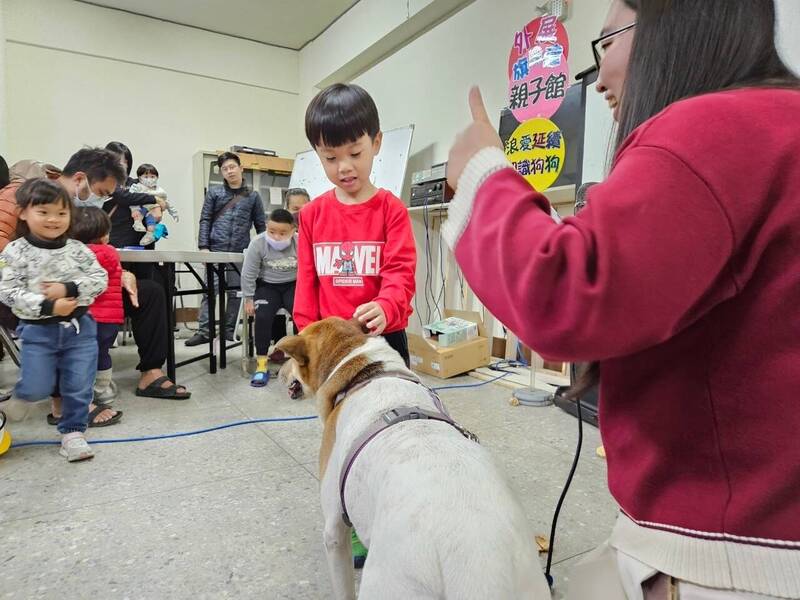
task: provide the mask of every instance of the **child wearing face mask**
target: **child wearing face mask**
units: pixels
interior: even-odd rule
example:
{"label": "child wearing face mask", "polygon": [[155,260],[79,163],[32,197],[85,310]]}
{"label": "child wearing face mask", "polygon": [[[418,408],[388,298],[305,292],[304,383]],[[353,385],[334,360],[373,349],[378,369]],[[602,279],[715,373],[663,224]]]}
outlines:
{"label": "child wearing face mask", "polygon": [[156,166],[146,163],[139,166],[137,170],[138,182],[133,184],[128,191],[135,193],[145,193],[153,195],[156,202],[141,206],[131,206],[131,215],[134,221],[133,230],[145,233],[140,242],[141,246],[146,246],[168,236],[168,230],[162,222],[163,209],[167,211],[175,221],[180,221],[176,208],[167,202],[167,194],[158,184],[159,175]]}
{"label": "child wearing face mask", "polygon": [[276,209],[269,215],[266,231],[252,239],[247,249],[241,274],[241,289],[245,304],[245,311],[248,316],[255,316],[255,342],[257,358],[257,369],[251,380],[251,386],[262,387],[269,381],[268,358],[273,321],[277,311],[283,308],[291,313],[293,309],[295,288],[297,273],[297,245],[295,220],[290,212],[284,209]]}
{"label": "child wearing face mask", "polygon": [[86,246],[77,240],[68,239],[72,210],[71,198],[60,184],[42,179],[30,179],[17,190],[20,238],[10,243],[0,257],[0,302],[7,305],[20,320],[19,335],[22,342],[20,374],[12,399],[0,403],[0,409],[11,421],[24,419],[32,402],[48,399],[58,384],[62,398],[62,414],[57,427],[62,436],[60,454],[71,462],[89,459],[94,455],[83,435],[87,428],[98,354],[95,319],[88,313],[88,306],[107,288],[107,273]]}

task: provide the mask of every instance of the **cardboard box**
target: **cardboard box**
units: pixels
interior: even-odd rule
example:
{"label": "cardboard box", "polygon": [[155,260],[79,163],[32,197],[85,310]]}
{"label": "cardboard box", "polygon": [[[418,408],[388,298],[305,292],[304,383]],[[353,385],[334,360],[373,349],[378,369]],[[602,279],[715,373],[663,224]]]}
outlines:
{"label": "cardboard box", "polygon": [[440,347],[448,347],[466,341],[474,339],[478,337],[478,324],[472,321],[451,316],[423,327],[423,334],[425,338],[437,342]]}
{"label": "cardboard box", "polygon": [[451,346],[443,347],[435,341],[413,334],[408,335],[409,352],[411,361],[411,367],[416,371],[442,378],[449,378],[491,364],[490,343],[479,313],[470,311],[458,311],[446,309],[444,317],[455,317],[475,323],[478,334],[477,338],[461,342]]}

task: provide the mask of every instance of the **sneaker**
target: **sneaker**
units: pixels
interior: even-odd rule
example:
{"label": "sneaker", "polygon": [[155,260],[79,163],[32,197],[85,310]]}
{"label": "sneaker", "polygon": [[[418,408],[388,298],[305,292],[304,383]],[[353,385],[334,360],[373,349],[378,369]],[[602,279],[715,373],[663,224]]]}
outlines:
{"label": "sneaker", "polygon": [[186,340],[185,345],[190,347],[199,345],[204,344],[208,344],[210,340],[206,334],[200,333],[196,333],[190,338]]}
{"label": "sneaker", "polygon": [[151,244],[157,241],[155,236],[153,232],[148,231],[145,235],[141,238],[140,243],[141,246],[146,246]]}
{"label": "sneaker", "polygon": [[82,432],[73,432],[63,435],[61,448],[59,452],[61,456],[65,457],[68,462],[75,462],[90,459],[94,457],[94,453],[86,441]]}
{"label": "sneaker", "polygon": [[360,569],[364,567],[368,552],[366,547],[361,542],[356,533],[355,529],[351,529],[351,537],[353,557],[354,567],[356,569]]}
{"label": "sneaker", "polygon": [[134,221],[133,228],[135,231],[143,233],[147,231],[145,225],[141,222],[143,221]]}
{"label": "sneaker", "polygon": [[158,241],[163,238],[168,238],[168,231],[166,227],[163,223],[159,223],[155,228],[153,233],[154,241]]}

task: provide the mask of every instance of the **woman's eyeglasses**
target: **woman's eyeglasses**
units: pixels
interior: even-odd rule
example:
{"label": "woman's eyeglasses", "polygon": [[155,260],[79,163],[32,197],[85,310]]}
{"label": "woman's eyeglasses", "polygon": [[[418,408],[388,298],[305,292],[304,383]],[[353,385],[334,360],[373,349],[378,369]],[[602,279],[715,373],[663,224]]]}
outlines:
{"label": "woman's eyeglasses", "polygon": [[603,58],[609,45],[609,41],[629,30],[635,27],[638,23],[634,22],[624,27],[606,34],[592,41],[591,44],[596,66],[599,70]]}

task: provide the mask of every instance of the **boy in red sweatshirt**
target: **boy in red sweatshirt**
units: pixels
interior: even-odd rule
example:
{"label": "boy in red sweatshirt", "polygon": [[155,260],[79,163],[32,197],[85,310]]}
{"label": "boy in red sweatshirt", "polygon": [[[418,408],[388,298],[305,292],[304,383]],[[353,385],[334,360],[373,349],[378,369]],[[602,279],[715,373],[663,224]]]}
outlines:
{"label": "boy in red sweatshirt", "polygon": [[298,275],[295,295],[294,320],[299,331],[316,320],[332,316],[358,319],[375,335],[381,335],[409,363],[406,329],[415,290],[416,250],[407,207],[389,191],[376,188],[370,180],[373,160],[380,150],[382,137],[376,105],[367,92],[356,85],[335,84],[320,92],[308,106],[305,121],[307,139],[315,149],[334,188],[303,207],[300,213],[300,228],[298,248]]}
{"label": "boy in red sweatshirt", "polygon": [[[306,136],[318,155],[333,189],[303,207],[299,216],[298,267],[293,319],[299,331],[316,320],[332,316],[357,319],[369,329],[372,335],[380,335],[410,364],[405,330],[411,311],[411,302],[415,289],[416,249],[407,207],[389,191],[376,188],[370,180],[373,162],[380,149],[382,137],[376,105],[367,92],[357,85],[335,84],[320,92],[308,106],[305,119]],[[366,559],[366,550],[353,531],[352,537],[355,567],[360,568]]]}

